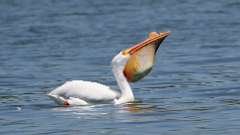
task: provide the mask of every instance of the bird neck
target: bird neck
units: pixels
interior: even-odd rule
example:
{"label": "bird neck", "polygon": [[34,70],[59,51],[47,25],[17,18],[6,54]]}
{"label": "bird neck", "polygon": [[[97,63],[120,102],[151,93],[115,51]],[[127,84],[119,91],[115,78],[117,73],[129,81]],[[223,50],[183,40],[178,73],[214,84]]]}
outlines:
{"label": "bird neck", "polygon": [[113,66],[113,72],[116,79],[116,80],[121,92],[121,94],[120,98],[115,100],[115,102],[114,100],[115,104],[120,104],[128,102],[134,101],[134,96],[131,88],[126,78],[123,73],[123,70],[119,69],[117,66]]}

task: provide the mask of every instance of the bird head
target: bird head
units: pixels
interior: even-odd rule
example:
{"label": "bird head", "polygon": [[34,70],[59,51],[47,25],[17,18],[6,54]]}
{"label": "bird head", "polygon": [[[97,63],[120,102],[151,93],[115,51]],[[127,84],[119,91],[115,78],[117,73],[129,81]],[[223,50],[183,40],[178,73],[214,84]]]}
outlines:
{"label": "bird head", "polygon": [[122,66],[123,72],[125,76],[129,82],[135,82],[140,80],[150,73],[150,71],[151,71],[155,61],[155,56],[158,49],[163,40],[169,35],[170,35],[170,32],[160,32],[162,33],[151,32],[150,34],[149,32],[149,37],[145,40],[144,41],[137,44],[132,47],[122,51],[116,56],[114,57],[118,58],[121,57],[120,61]]}

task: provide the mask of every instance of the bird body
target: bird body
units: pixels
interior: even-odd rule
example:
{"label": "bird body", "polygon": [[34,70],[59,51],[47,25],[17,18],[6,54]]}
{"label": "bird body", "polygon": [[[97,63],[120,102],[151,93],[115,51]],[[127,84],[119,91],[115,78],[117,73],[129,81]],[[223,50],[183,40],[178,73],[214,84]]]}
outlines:
{"label": "bird body", "polygon": [[[112,101],[120,95],[118,92],[113,90],[109,87],[105,85],[99,83],[87,81],[79,80],[75,80],[71,81],[68,81],[66,82],[61,86],[55,89],[51,92],[48,94],[53,96],[56,95],[57,95],[64,98],[64,99],[70,97],[74,98],[78,98],[88,102],[109,101]],[[64,101],[65,100],[61,101],[64,102]]]}

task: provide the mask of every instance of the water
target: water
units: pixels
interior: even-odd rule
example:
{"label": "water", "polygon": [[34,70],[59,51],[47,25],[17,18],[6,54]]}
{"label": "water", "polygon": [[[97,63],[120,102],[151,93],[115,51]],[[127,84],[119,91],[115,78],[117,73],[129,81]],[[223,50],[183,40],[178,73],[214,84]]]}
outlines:
{"label": "water", "polygon": [[[240,18],[239,14],[240,4],[239,0],[220,0],[204,1],[200,0],[186,1],[179,0],[157,1],[150,0],[98,1],[87,0],[83,1],[75,0],[68,1],[60,0],[44,0],[40,1],[26,0],[0,0],[0,131],[1,135],[22,134],[26,135],[37,134],[111,134],[115,135],[134,134],[151,134],[174,135],[193,134],[216,135],[238,135],[240,130],[240,87],[239,83],[240,73],[240,38]],[[150,31],[171,31],[172,35],[165,40],[158,52],[156,64],[151,74],[143,80],[132,85],[137,101],[133,104],[118,106],[107,104],[64,108],[56,105],[45,94],[68,80],[79,79],[100,82],[117,89],[115,81],[111,72],[110,62],[113,56],[121,50],[131,46],[145,39]]]}

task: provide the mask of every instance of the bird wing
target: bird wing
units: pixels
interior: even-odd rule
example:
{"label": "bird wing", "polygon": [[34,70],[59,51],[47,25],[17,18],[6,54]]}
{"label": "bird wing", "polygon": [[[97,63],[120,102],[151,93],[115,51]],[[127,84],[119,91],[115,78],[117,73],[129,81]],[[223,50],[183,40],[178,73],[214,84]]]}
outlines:
{"label": "bird wing", "polygon": [[60,86],[49,93],[51,95],[56,95],[65,98],[69,98],[73,97],[74,98],[78,98],[87,101],[103,101],[112,100],[118,97],[119,95],[119,93],[115,91],[114,91],[107,86],[99,83],[87,81],[77,80],[72,80],[74,81],[69,81],[65,82],[62,86]]}

